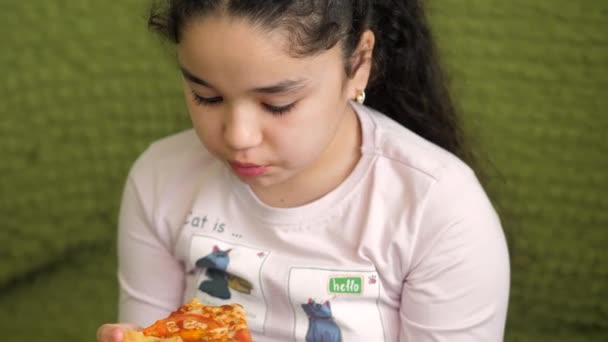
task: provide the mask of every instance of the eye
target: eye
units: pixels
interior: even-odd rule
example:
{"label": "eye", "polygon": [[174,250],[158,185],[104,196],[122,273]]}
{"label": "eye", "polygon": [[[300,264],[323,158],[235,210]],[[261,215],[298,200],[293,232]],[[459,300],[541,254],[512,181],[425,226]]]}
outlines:
{"label": "eye", "polygon": [[211,105],[219,103],[222,101],[222,97],[211,97],[209,98],[200,96],[193,91],[193,93],[192,91],[194,101],[199,105]]}
{"label": "eye", "polygon": [[264,108],[268,111],[274,115],[283,115],[287,113],[292,110],[295,106],[295,102],[285,106],[275,106],[267,104],[263,104]]}

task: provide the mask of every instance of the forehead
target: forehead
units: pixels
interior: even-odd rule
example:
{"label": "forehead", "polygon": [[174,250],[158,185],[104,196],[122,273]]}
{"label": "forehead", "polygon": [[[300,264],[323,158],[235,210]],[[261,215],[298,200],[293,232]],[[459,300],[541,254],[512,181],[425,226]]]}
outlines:
{"label": "forehead", "polygon": [[291,78],[313,78],[321,74],[328,68],[334,68],[342,63],[337,47],[312,56],[300,57],[295,57],[289,54],[289,36],[280,30],[267,30],[251,23],[245,19],[216,15],[192,20],[184,28],[178,48],[178,56],[181,66],[215,85],[225,83],[230,87],[242,87],[257,86],[261,82],[273,82]]}

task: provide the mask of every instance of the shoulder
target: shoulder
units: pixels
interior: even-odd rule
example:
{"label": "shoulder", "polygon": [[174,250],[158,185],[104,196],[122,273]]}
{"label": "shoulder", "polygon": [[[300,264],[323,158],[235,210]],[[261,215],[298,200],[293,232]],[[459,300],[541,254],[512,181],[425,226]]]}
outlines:
{"label": "shoulder", "polygon": [[474,172],[468,165],[452,153],[425,139],[381,113],[369,107],[359,106],[357,110],[362,123],[368,141],[364,143],[363,153],[374,154],[376,158],[376,166],[396,174],[401,178],[418,181],[429,185],[437,183],[448,178],[459,177],[468,178],[472,181],[476,179]]}
{"label": "shoulder", "polygon": [[135,178],[164,177],[178,176],[178,174],[199,165],[212,158],[201,143],[193,129],[189,129],[184,131],[168,136],[151,143],[139,157],[135,161],[130,172],[130,176]]}
{"label": "shoulder", "polygon": [[396,222],[408,222],[399,228],[409,231],[403,236],[411,236],[407,261],[405,265],[414,266],[431,253],[437,254],[442,249],[456,248],[459,252],[466,253],[468,246],[479,244],[478,248],[485,251],[490,246],[503,253],[498,257],[502,263],[505,258],[504,248],[505,242],[500,219],[490,199],[475,173],[468,165],[451,153],[419,136],[378,112],[366,108],[363,114],[369,118],[367,125],[371,125],[374,138],[372,153],[376,154],[374,182],[391,191],[382,192],[382,201],[398,215],[407,217]]}
{"label": "shoulder", "polygon": [[[474,171],[466,163],[450,152],[435,144],[423,138],[384,115],[365,106],[363,114],[369,118],[368,123],[373,136],[372,151],[368,152],[377,154],[376,165],[379,172],[393,188],[406,187],[416,192],[416,197],[412,199],[420,209],[429,210],[437,210],[459,216],[465,215],[481,208],[487,212],[494,212],[489,199]],[[455,209],[446,211],[446,205]]]}
{"label": "shoulder", "polygon": [[137,159],[134,165],[136,167],[155,165],[159,165],[169,163],[182,162],[191,159],[193,155],[199,154],[203,147],[192,128],[184,131],[165,137],[151,143]]}
{"label": "shoulder", "polygon": [[[138,210],[144,215],[150,224],[157,230],[155,234],[165,237],[165,241],[172,241],[175,230],[189,209],[189,205],[199,189],[204,170],[212,165],[214,159],[202,145],[194,131],[190,129],[161,139],[150,144],[136,160],[132,166],[127,179],[123,199],[124,217],[136,214]],[[134,206],[139,209],[133,210]]]}
{"label": "shoulder", "polygon": [[368,147],[376,156],[374,167],[375,182],[390,191],[385,191],[383,195],[391,197],[391,202],[409,208],[401,212],[411,215],[415,226],[429,234],[434,235],[458,222],[470,222],[469,230],[474,226],[480,229],[485,229],[489,226],[499,228],[500,224],[495,208],[475,173],[467,164],[448,151],[414,133],[381,113],[365,107],[361,114],[367,118],[368,134],[372,131],[373,141]]}

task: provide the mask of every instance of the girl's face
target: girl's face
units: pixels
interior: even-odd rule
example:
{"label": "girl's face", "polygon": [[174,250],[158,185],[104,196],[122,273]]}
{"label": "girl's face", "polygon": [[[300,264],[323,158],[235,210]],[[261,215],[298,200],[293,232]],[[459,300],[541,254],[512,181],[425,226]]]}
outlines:
{"label": "girl's face", "polygon": [[347,146],[356,143],[359,132],[356,116],[348,103],[367,82],[367,77],[346,78],[341,48],[337,46],[314,56],[294,58],[288,54],[288,37],[280,32],[268,32],[242,19],[218,15],[193,20],[186,26],[178,47],[178,60],[184,76],[184,91],[194,128],[205,147],[218,158],[226,163],[240,179],[252,186],[254,191],[272,188],[292,189],[297,186],[316,181],[342,161],[346,161],[345,153],[358,153],[358,146]]}

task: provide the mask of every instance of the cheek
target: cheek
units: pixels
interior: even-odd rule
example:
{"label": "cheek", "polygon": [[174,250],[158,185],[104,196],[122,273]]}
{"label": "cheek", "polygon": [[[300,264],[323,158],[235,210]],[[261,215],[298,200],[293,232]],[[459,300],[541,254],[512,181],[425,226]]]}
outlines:
{"label": "cheek", "polygon": [[[336,112],[327,112],[327,108],[323,103],[315,102],[302,107],[292,116],[286,116],[282,121],[281,125],[276,128],[272,133],[272,144],[274,149],[279,155],[289,166],[294,168],[303,167],[313,162],[320,157],[323,152],[331,142],[335,135],[339,114]],[[333,106],[331,108],[337,108]]]}
{"label": "cheek", "polygon": [[305,131],[299,128],[298,129],[286,130],[280,134],[274,136],[272,143],[274,146],[274,151],[285,165],[290,168],[302,168],[315,161],[321,154],[323,150],[323,145],[318,138],[319,134],[311,135],[311,131]]}
{"label": "cheek", "polygon": [[202,108],[194,104],[188,104],[188,108],[193,127],[202,144],[212,153],[219,151],[221,144],[221,135],[220,137],[222,123],[218,120],[219,116],[211,110]]}

